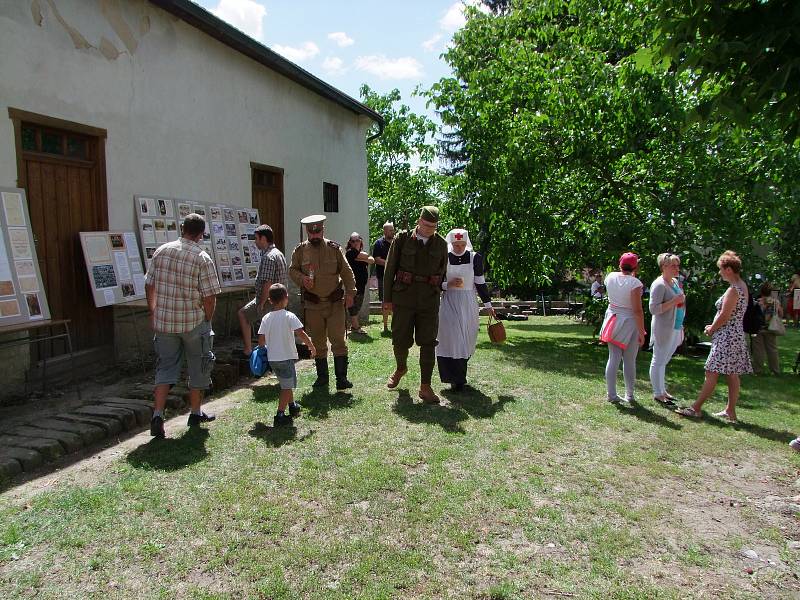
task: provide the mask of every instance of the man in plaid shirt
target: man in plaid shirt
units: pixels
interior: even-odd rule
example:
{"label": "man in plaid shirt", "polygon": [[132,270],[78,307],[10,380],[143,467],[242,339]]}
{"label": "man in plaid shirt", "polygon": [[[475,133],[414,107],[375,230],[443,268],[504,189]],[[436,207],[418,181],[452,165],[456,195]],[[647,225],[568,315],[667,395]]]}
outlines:
{"label": "man in plaid shirt", "polygon": [[164,410],[169,389],[179,380],[184,355],[188,365],[191,412],[187,424],[192,428],[216,418],[201,411],[203,390],[210,388],[210,375],[214,364],[212,320],[216,305],[216,296],[221,290],[213,261],[198,243],[202,238],[205,230],[205,220],[199,215],[193,212],[184,218],[182,237],[175,241],[164,244],[155,251],[145,279],[145,290],[151,317],[157,361],[155,380],[155,403],[150,435],[164,439]]}
{"label": "man in plaid shirt", "polygon": [[274,236],[272,228],[268,225],[262,225],[255,229],[255,243],[260,252],[260,259],[259,268],[254,288],[254,298],[238,311],[238,315],[243,343],[243,356],[249,358],[252,351],[252,337],[251,324],[256,321],[260,322],[269,309],[268,293],[271,285],[279,283],[288,288],[288,281],[286,260],[283,254],[274,244]]}

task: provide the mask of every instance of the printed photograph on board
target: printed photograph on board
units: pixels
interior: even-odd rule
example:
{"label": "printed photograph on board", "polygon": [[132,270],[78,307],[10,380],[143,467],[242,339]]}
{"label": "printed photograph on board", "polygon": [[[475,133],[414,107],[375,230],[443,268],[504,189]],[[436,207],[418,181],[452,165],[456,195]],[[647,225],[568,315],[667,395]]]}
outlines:
{"label": "printed photograph on board", "polygon": [[92,273],[95,289],[103,289],[117,286],[117,282],[115,272],[112,264],[105,264],[101,265],[92,265]]}
{"label": "printed photograph on board", "polygon": [[127,297],[136,296],[134,285],[132,282],[122,282],[121,285],[122,296]]}
{"label": "printed photograph on board", "polygon": [[231,269],[226,267],[220,268],[220,274],[222,283],[230,283],[232,280],[232,276]]}
{"label": "printed photograph on board", "polygon": [[36,293],[30,293],[24,295],[28,309],[28,312],[31,318],[42,318],[42,311],[38,296]]}
{"label": "printed photograph on board", "polygon": [[0,318],[5,317],[19,316],[21,314],[19,304],[16,299],[9,299],[0,301]]}
{"label": "printed photograph on board", "polygon": [[217,237],[215,240],[215,247],[218,252],[226,252],[227,250],[227,240],[223,237]]}
{"label": "printed photograph on board", "polygon": [[228,250],[231,252],[239,252],[240,250],[240,246],[239,242],[240,241],[235,238],[228,238]]}
{"label": "printed photograph on board", "polygon": [[211,215],[211,220],[214,221],[221,221],[222,219],[222,213],[219,207],[211,207],[210,211]]}
{"label": "printed photograph on board", "polygon": [[226,209],[223,209],[224,216],[224,220],[227,224],[229,222],[231,223],[235,222],[235,215],[233,210],[228,208],[224,208]]}
{"label": "printed photograph on board", "polygon": [[234,281],[239,281],[244,280],[244,273],[242,268],[240,267],[234,267]]}
{"label": "printed photograph on board", "polygon": [[21,194],[13,192],[3,192],[2,196],[7,226],[11,227],[16,226],[24,227],[26,224]]}
{"label": "printed photograph on board", "polygon": [[156,207],[155,200],[150,198],[139,198],[140,214],[147,217],[152,217],[156,216]]}
{"label": "printed photograph on board", "polygon": [[192,212],[191,205],[187,203],[180,203],[177,205],[178,209],[178,214],[181,221]]}
{"label": "printed photograph on board", "polygon": [[123,237],[121,234],[109,234],[109,240],[111,244],[112,249],[124,249],[125,245]]}
{"label": "printed photograph on board", "polygon": [[220,266],[230,266],[230,260],[229,255],[225,252],[218,252],[217,255],[218,261]]}
{"label": "printed photograph on board", "polygon": [[232,223],[226,223],[225,226],[225,232],[226,236],[232,237],[237,235],[236,229],[236,225]]}

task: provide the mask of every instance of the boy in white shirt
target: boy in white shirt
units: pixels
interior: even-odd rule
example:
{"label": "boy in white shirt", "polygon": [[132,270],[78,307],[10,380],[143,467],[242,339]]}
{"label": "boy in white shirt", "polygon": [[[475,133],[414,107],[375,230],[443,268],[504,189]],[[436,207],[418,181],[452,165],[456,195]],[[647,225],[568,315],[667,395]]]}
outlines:
{"label": "boy in white shirt", "polygon": [[[300,413],[300,406],[293,399],[293,389],[297,387],[297,379],[295,366],[298,356],[295,340],[295,335],[308,346],[312,359],[316,353],[315,348],[310,338],[303,329],[303,324],[296,315],[285,309],[288,303],[288,290],[283,284],[275,283],[269,289],[268,296],[273,310],[263,317],[258,333],[258,342],[260,346],[266,346],[268,350],[268,357],[271,369],[278,379],[281,388],[278,409],[273,423],[274,427],[293,426],[293,418]],[[288,406],[290,415],[284,414]]]}

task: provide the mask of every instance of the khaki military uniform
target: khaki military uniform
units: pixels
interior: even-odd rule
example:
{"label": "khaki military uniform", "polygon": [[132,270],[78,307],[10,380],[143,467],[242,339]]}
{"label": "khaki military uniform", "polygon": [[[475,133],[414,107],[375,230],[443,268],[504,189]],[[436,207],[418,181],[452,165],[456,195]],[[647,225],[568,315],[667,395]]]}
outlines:
{"label": "khaki military uniform", "polygon": [[[317,359],[325,359],[329,339],[331,346],[331,351],[334,357],[347,355],[347,347],[345,341],[345,331],[346,325],[344,303],[344,295],[356,296],[355,278],[351,269],[338,243],[323,238],[322,243],[316,246],[305,240],[295,248],[292,254],[289,275],[292,280],[303,292],[305,315],[305,327],[315,345]],[[307,290],[303,284],[303,277],[313,274],[314,284],[311,290]]]}
{"label": "khaki military uniform", "polygon": [[420,349],[421,384],[430,384],[435,363],[435,350],[438,327],[438,315],[442,280],[445,275],[447,266],[447,241],[436,232],[424,243],[416,237],[414,231],[402,231],[395,237],[386,260],[384,276],[384,301],[393,304],[392,339],[398,370],[406,370],[408,352],[415,340]]}

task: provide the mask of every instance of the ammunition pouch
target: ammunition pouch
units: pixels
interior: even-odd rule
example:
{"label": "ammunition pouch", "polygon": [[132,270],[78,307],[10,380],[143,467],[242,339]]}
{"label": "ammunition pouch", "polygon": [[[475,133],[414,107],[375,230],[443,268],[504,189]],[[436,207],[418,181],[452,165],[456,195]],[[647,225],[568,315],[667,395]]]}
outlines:
{"label": "ammunition pouch", "polygon": [[427,276],[414,275],[413,273],[405,271],[397,271],[395,275],[395,281],[408,285],[414,282],[423,282],[435,287],[440,287],[443,279],[443,277],[439,275]]}

